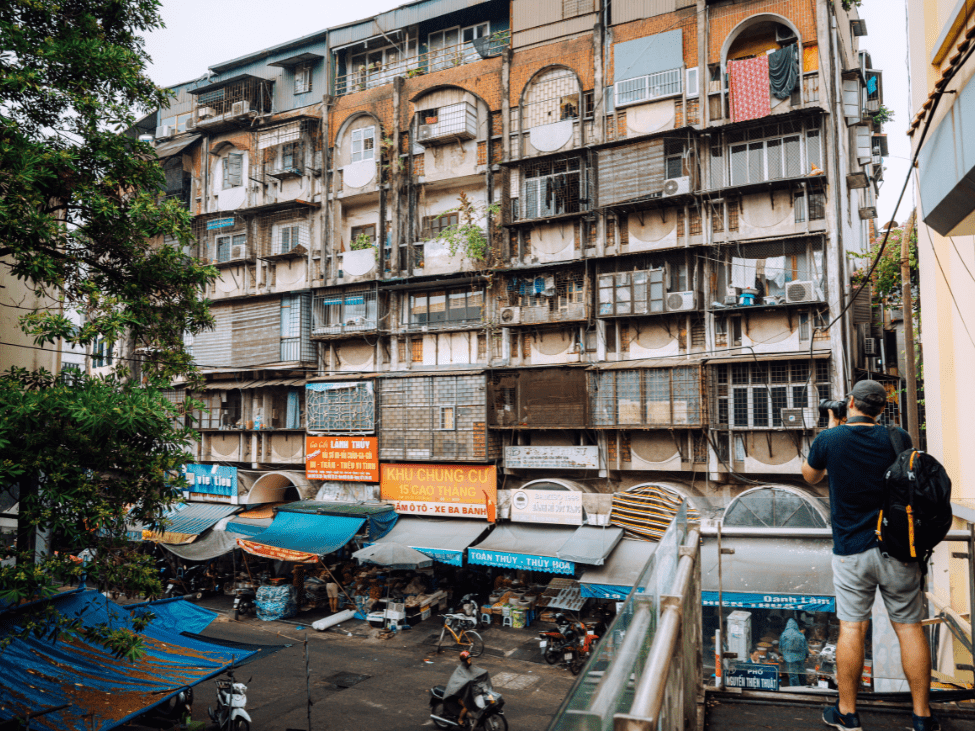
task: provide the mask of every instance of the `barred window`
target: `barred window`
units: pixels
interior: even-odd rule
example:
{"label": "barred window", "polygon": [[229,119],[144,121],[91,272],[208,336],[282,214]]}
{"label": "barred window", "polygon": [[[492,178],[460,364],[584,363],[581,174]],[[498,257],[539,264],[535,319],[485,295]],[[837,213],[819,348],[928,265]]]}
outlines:
{"label": "barred window", "polygon": [[714,378],[715,417],[717,424],[737,428],[775,428],[783,426],[782,410],[802,408],[815,409],[821,399],[829,398],[830,392],[828,362],[824,360],[817,361],[815,369],[811,374],[809,360],[739,363],[718,366]]}

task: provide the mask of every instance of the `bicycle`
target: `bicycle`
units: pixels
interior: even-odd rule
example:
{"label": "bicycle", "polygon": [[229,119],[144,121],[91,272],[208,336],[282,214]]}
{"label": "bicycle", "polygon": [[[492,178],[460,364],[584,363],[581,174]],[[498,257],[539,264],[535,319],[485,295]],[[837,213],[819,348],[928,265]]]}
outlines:
{"label": "bicycle", "polygon": [[[445,620],[437,644],[437,653],[441,652],[441,646],[447,631],[452,636],[455,644],[464,647],[473,658],[483,654],[484,644],[480,634],[464,625],[471,625],[475,618],[462,614],[438,615]],[[458,627],[456,631],[454,625],[455,621]]]}

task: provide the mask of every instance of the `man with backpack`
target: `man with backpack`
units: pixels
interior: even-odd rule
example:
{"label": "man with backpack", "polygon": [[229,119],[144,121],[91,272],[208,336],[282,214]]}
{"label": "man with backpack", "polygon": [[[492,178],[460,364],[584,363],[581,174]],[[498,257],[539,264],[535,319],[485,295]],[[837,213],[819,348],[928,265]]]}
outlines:
{"label": "man with backpack", "polygon": [[875,423],[887,401],[886,389],[877,381],[865,380],[855,384],[846,402],[847,420],[830,408],[829,428],[821,432],[814,441],[802,469],[804,480],[816,485],[828,474],[834,548],[832,566],[840,631],[836,652],[838,703],[823,710],[823,721],[834,728],[857,730],[861,728],[855,705],[863,668],[865,638],[876,593],[879,588],[901,648],[902,665],[911,690],[913,702],[913,727],[915,731],[939,731],[940,725],[929,706],[931,664],[928,640],[920,623],[924,616],[922,588],[924,570],[920,561],[893,559],[881,550],[879,519],[888,493],[884,476],[901,455],[892,442],[895,438],[901,451],[913,447],[909,433],[897,428],[889,430]]}

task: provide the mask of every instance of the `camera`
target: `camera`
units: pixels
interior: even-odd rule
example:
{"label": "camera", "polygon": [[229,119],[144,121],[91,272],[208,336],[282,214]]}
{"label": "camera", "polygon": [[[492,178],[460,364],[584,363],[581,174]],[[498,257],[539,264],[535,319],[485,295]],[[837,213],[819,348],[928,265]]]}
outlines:
{"label": "camera", "polygon": [[833,411],[837,419],[841,420],[847,417],[847,401],[829,400],[824,399],[820,401],[819,407],[819,411],[822,416],[827,417],[829,416],[828,410]]}

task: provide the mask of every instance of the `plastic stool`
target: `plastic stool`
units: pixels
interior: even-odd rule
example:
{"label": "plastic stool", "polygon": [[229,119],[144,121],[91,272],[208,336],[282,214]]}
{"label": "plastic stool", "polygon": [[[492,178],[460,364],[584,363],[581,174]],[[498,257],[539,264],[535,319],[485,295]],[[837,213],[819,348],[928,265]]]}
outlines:
{"label": "plastic stool", "polygon": [[512,619],[510,615],[504,615],[502,619],[502,627],[512,627]]}
{"label": "plastic stool", "polygon": [[493,615],[489,613],[481,613],[480,620],[481,624],[488,626],[492,623]]}

